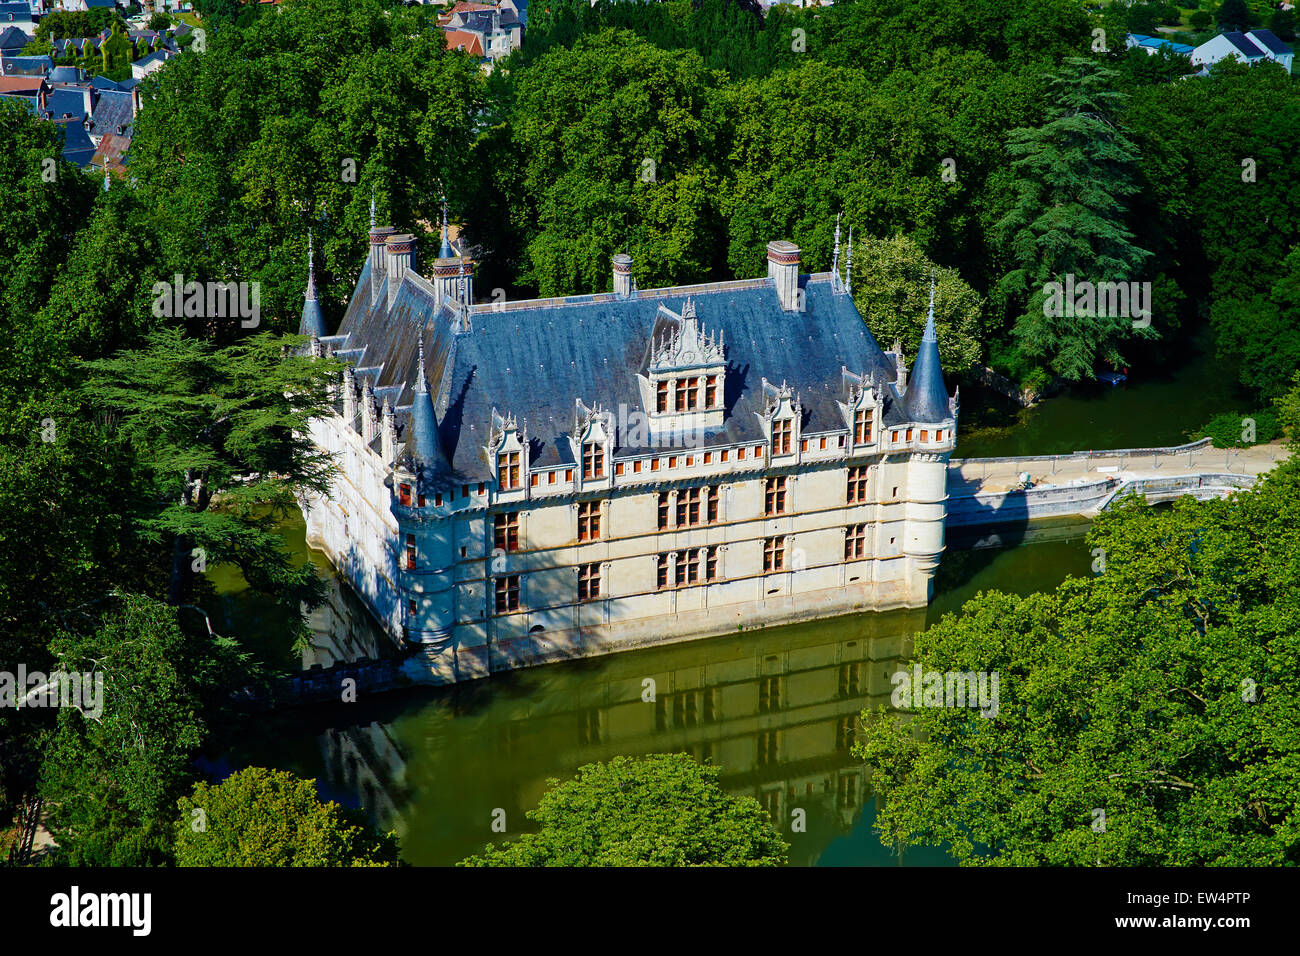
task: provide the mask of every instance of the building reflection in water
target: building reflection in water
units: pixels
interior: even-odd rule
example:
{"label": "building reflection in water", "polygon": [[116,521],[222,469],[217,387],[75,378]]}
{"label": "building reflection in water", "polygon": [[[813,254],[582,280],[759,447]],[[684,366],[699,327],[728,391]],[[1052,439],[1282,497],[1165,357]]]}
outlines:
{"label": "building reflection in water", "polygon": [[[870,794],[864,765],[850,755],[861,710],[889,704],[890,676],[907,661],[912,634],[926,626],[925,610],[859,616],[686,643],[497,675],[485,681],[405,697],[377,718],[331,728],[319,737],[328,789],[350,794],[378,820],[400,832],[408,861],[444,865],[529,827],[523,813],[535,807],[551,778],[566,778],[583,764],[622,755],[681,751],[722,768],[721,782],[729,792],[754,796],[769,812],[791,846],[792,862],[811,863],[833,839],[851,830]],[[386,641],[345,586],[311,616],[315,636],[310,661],[325,664],[377,651]],[[508,832],[494,835],[489,824],[496,810],[505,810]],[[806,832],[792,832],[796,809],[805,811]]]}

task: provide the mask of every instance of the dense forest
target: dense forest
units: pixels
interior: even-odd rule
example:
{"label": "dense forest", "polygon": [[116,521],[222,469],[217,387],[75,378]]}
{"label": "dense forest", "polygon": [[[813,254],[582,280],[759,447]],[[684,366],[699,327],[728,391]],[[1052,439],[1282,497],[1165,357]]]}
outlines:
{"label": "dense forest", "polygon": [[[326,325],[337,323],[360,271],[372,198],[382,219],[431,243],[444,196],[478,254],[480,294],[557,295],[610,289],[610,255],[629,252],[639,287],[763,275],[765,242],[783,236],[800,244],[805,270],[829,269],[837,220],[855,237],[854,297],[876,336],[916,351],[929,275],[936,275],[942,362],[954,381],[983,364],[1026,386],[1086,380],[1105,367],[1158,368],[1206,337],[1253,407],[1290,402],[1300,351],[1300,94],[1282,68],[1221,63],[1206,77],[1188,78],[1185,60],[1126,49],[1114,23],[1075,0],[867,0],[761,14],[751,3],[710,0],[629,3],[552,0],[532,6],[524,46],[486,75],[468,54],[447,51],[429,10],[370,0],[290,0],[270,13],[209,0],[205,51],[185,53],[144,82],[127,180],[106,183],[61,161],[58,128],[5,101],[0,113],[0,318],[7,347],[0,351],[0,669],[99,666],[111,705],[103,722],[72,712],[0,710],[0,818],[30,792],[44,794],[65,863],[173,863],[178,802],[197,780],[191,757],[223,725],[229,690],[258,678],[258,662],[234,640],[213,640],[183,611],[205,593],[204,567],[235,564],[253,587],[296,609],[318,598],[320,582],[290,560],[274,524],[303,489],[321,487],[327,466],[298,437],[337,369],[293,353],[311,229]],[[157,316],[151,289],[179,273],[188,280],[259,283],[260,326]],[[1094,282],[1151,282],[1150,323],[1045,315],[1043,285],[1069,273]],[[1073,591],[1050,606],[1009,609],[1003,625],[1045,628],[1072,610]],[[1098,530],[1102,537],[1149,534],[1129,515]],[[888,821],[902,839],[939,832],[901,815]],[[1137,612],[1118,595],[1085,595],[1118,616]],[[302,797],[289,783],[257,784],[276,800]],[[1243,603],[1219,627],[1260,612]],[[1288,483],[1265,493],[1287,508]]]}

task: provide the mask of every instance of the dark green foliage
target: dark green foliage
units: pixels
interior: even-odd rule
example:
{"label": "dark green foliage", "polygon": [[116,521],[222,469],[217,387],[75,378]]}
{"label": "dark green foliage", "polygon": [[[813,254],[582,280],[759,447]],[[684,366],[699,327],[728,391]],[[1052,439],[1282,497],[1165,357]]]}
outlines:
{"label": "dark green foliage", "polygon": [[1260,866],[1300,864],[1294,827],[1300,783],[1293,751],[1300,724],[1295,665],[1300,644],[1300,464],[1286,463],[1253,490],[1203,504],[1184,497],[1168,510],[1135,503],[1102,513],[1088,534],[1087,546],[1105,557],[1103,573],[1086,580],[1070,579],[1053,592],[1023,598],[986,592],[915,639],[915,658],[926,671],[998,672],[998,714],[990,718],[966,707],[924,707],[899,715],[864,713],[865,734],[854,751],[870,763],[881,809],[875,823],[885,841],[902,845],[949,843],[956,858],[969,865]]}
{"label": "dark green foliage", "polygon": [[1245,0],[1224,0],[1216,12],[1216,21],[1220,31],[1244,31],[1249,29],[1251,17]]}
{"label": "dark green foliage", "polygon": [[461,866],[772,866],[784,864],[788,848],[762,807],[751,797],[732,797],[716,783],[721,769],[700,764],[687,754],[657,754],[639,758],[619,757],[581,767],[576,777],[562,783],[553,778],[537,809],[526,814],[540,828],[513,841],[486,847],[482,855],[468,857]]}
{"label": "dark green foliage", "polygon": [[214,866],[231,867],[384,866],[398,863],[398,846],[395,836],[376,833],[359,813],[319,800],[314,782],[280,771],[254,767],[241,770],[216,785],[201,782],[178,803],[180,814],[174,825],[176,863],[180,866]]}
{"label": "dark green foliage", "polygon": [[1216,416],[1201,429],[1189,437],[1194,440],[1209,436],[1216,448],[1243,447],[1269,443],[1278,437],[1281,430],[1277,414],[1267,409],[1246,413],[1231,412]]}

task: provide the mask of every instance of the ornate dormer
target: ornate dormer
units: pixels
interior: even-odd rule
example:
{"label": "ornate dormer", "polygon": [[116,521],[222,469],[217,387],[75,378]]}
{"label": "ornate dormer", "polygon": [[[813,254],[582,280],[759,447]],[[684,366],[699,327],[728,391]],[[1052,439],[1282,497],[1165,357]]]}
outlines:
{"label": "ornate dormer", "polygon": [[679,314],[660,304],[655,324],[646,374],[638,376],[643,406],[648,414],[653,434],[684,433],[706,428],[720,428],[725,422],[725,396],[726,349],[721,333],[716,337],[706,334],[697,316],[693,301],[687,298]]}
{"label": "ornate dormer", "polygon": [[361,400],[361,434],[364,442],[368,444],[374,439],[378,430],[378,410],[372,382],[367,380],[362,391]]}
{"label": "ornate dormer", "polygon": [[764,405],[763,412],[757,413],[763,426],[769,446],[769,461],[776,462],[780,459],[794,456],[800,441],[802,410],[801,399],[784,381],[779,387],[763,378],[761,382]]}
{"label": "ornate dormer", "polygon": [[882,426],[881,420],[882,404],[878,385],[865,376],[855,374],[842,366],[841,379],[845,399],[838,403],[849,436],[846,445],[850,456],[877,447]]}
{"label": "ornate dormer", "polygon": [[352,364],[344,364],[342,375],[342,388],[343,418],[348,427],[355,429],[357,417],[357,388],[355,374]]}
{"label": "ornate dormer", "polygon": [[397,435],[395,419],[393,408],[388,398],[385,398],[381,412],[380,434],[381,438],[381,456],[386,464],[391,464],[395,461],[397,454]]}
{"label": "ornate dormer", "polygon": [[514,415],[501,416],[494,407],[491,413],[489,445],[484,449],[497,485],[498,492],[502,494],[518,493],[521,497],[525,487],[529,465],[526,427],[521,430]]}
{"label": "ornate dormer", "polygon": [[614,429],[613,415],[599,407],[589,408],[579,398],[576,402],[576,413],[572,441],[574,458],[581,464],[576,473],[580,476],[580,487],[607,483],[611,475]]}

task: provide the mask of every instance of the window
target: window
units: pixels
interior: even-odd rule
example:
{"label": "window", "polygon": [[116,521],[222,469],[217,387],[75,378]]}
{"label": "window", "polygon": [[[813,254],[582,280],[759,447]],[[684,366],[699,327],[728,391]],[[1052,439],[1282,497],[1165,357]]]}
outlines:
{"label": "window", "polygon": [[781,710],[781,689],[779,676],[760,677],[759,686],[759,713],[772,713]]}
{"label": "window", "polygon": [[687,384],[686,393],[686,408],[694,410],[698,407],[699,391],[699,378],[691,378],[686,380]]}
{"label": "window", "polygon": [[498,514],[494,516],[494,547],[503,551],[511,552],[519,550],[519,517],[517,512]]}
{"label": "window", "polygon": [[558,472],[553,470],[548,473],[548,484],[556,484]]}
{"label": "window", "polygon": [[658,528],[663,531],[669,527],[670,500],[669,492],[660,492],[658,496]]}
{"label": "window", "polygon": [[771,438],[772,444],[772,454],[776,455],[790,453],[791,447],[792,419],[787,419],[773,421]]}
{"label": "window", "polygon": [[584,479],[604,478],[604,450],[602,445],[598,442],[583,443],[583,471]]}
{"label": "window", "polygon": [[399,495],[400,505],[408,507],[411,505],[411,487],[409,483],[401,483],[399,486]]}
{"label": "window", "polygon": [[624,462],[617,462],[615,466],[615,476],[623,476],[624,472]]}
{"label": "window", "polygon": [[668,411],[669,383],[666,381],[659,381],[656,387],[656,412],[663,413]]}
{"label": "window", "polygon": [[836,742],[836,750],[844,752],[850,751],[855,739],[854,718],[850,715],[839,718],[837,723]]}
{"label": "window", "polygon": [[705,408],[715,408],[718,404],[718,375],[711,375],[706,378],[705,391]]}
{"label": "window", "polygon": [[717,580],[718,565],[717,561],[718,555],[718,550],[717,546],[711,546],[706,549],[705,576],[705,581],[713,581]]}
{"label": "window", "polygon": [[721,453],[721,461],[725,463],[729,458],[729,450],[724,449]]}
{"label": "window", "polygon": [[657,588],[660,590],[666,589],[669,584],[669,558],[668,554],[659,554],[657,558]]}
{"label": "window", "polygon": [[936,430],[935,435],[935,442],[943,442],[943,430]]}
{"label": "window", "polygon": [[701,506],[701,488],[693,488],[679,491],[678,496],[676,522],[678,527],[693,526],[700,524]]}
{"label": "window", "polygon": [[520,579],[519,574],[497,577],[495,585],[496,613],[500,614],[519,610],[519,601]]}
{"label": "window", "polygon": [[579,564],[578,593],[578,601],[589,601],[600,597],[600,563]]}
{"label": "window", "polygon": [[601,535],[600,522],[600,501],[591,501],[578,503],[578,541],[599,539]]}
{"label": "window", "polygon": [[414,534],[407,534],[405,538],[406,566],[407,570],[416,570],[416,546]]}
{"label": "window", "polygon": [[872,428],[871,411],[862,409],[855,412],[854,429],[854,444],[865,444],[872,442]]}
{"label": "window", "polygon": [[764,539],[764,572],[781,571],[784,567],[785,536],[777,536]]}
{"label": "window", "polygon": [[782,514],[786,513],[786,486],[787,480],[785,476],[766,478],[765,501],[765,514],[769,516]]}
{"label": "window", "polygon": [[416,599],[408,599],[408,614],[412,617],[416,616],[418,612],[418,605]]}
{"label": "window", "polygon": [[565,469],[565,482],[573,482],[574,473],[573,469]]}
{"label": "window", "polygon": [[719,492],[720,490],[718,486],[709,486],[707,489],[707,504],[706,519],[708,523],[712,524],[718,522],[719,512]]}
{"label": "window", "polygon": [[864,466],[858,466],[849,468],[847,490],[847,502],[851,504],[867,502],[867,485],[868,469]]}
{"label": "window", "polygon": [[895,443],[899,442],[900,432],[896,430],[891,432],[891,442]]}
{"label": "window", "polygon": [[921,430],[919,440],[923,443],[928,442],[928,438],[929,434],[928,430]]}
{"label": "window", "polygon": [[910,443],[913,439],[913,429],[911,428],[906,429],[906,433],[905,440]]}
{"label": "window", "polygon": [[642,469],[642,460],[636,460],[633,464],[633,473],[640,473]]}
{"label": "window", "polygon": [[688,549],[678,552],[676,570],[676,582],[678,586],[697,583],[699,579],[700,563],[700,549]]}
{"label": "window", "polygon": [[[435,507],[441,507],[443,502],[442,501],[443,497],[441,493],[435,493]],[[422,507],[424,504],[424,496],[420,496],[420,501],[419,503]]]}
{"label": "window", "polygon": [[537,487],[539,483],[539,473],[532,473],[530,476],[530,483],[532,487]]}
{"label": "window", "polygon": [[510,452],[498,455],[498,479],[499,487],[503,490],[515,489],[520,487],[520,452]]}
{"label": "window", "polygon": [[845,546],[845,560],[851,560],[864,559],[866,552],[866,524],[853,524],[846,529]]}
{"label": "window", "polygon": [[675,394],[676,404],[676,410],[679,412],[687,410],[686,400],[687,394],[687,379],[678,379],[676,382],[676,390]]}

